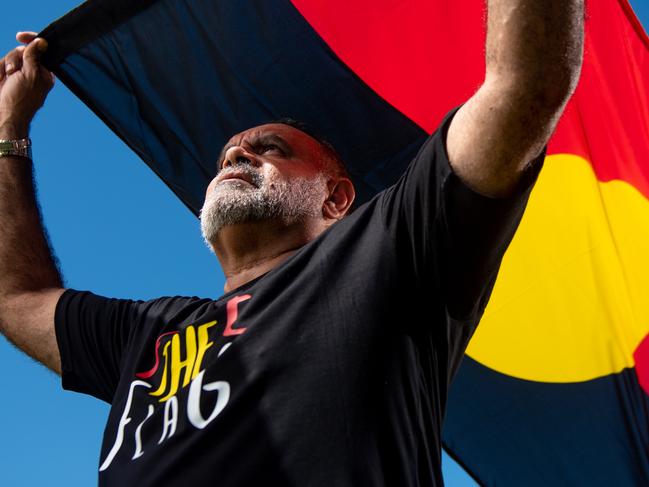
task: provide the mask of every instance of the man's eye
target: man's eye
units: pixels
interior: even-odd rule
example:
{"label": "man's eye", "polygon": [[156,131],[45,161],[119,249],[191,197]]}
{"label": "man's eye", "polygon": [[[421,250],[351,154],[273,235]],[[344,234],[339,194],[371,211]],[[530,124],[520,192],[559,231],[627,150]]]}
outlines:
{"label": "man's eye", "polygon": [[261,153],[265,153],[274,151],[281,152],[281,151],[277,145],[273,144],[267,144],[261,147]]}

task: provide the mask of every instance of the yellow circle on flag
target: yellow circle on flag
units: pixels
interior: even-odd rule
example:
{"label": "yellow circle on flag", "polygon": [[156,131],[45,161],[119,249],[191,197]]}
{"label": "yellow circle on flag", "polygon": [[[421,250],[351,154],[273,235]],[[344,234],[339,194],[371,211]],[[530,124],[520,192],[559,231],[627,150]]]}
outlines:
{"label": "yellow circle on flag", "polygon": [[504,259],[491,300],[466,353],[482,364],[501,373],[523,379],[545,382],[580,382],[615,373],[634,365],[633,352],[649,332],[649,201],[630,184],[621,181],[599,182],[587,160],[573,155],[554,155],[547,158],[518,231]]}

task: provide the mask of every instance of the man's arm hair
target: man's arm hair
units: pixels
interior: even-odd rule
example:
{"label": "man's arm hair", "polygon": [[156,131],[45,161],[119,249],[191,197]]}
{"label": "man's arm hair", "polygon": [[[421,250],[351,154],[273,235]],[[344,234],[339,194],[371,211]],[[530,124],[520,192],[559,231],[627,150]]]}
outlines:
{"label": "man's arm hair", "polygon": [[[0,331],[12,342],[24,351],[56,372],[61,373],[60,357],[54,329],[54,313],[57,302],[63,291],[61,278],[52,256],[46,236],[42,226],[40,212],[36,201],[31,160],[22,157],[4,156],[0,158]],[[29,125],[36,111],[42,104],[53,83],[53,76],[38,64],[39,53],[46,47],[32,35],[27,39],[23,36],[21,40],[29,40],[29,46],[16,48],[0,60],[0,140],[12,140],[27,137]]]}
{"label": "man's arm hair", "polygon": [[455,115],[448,132],[447,145],[450,161],[455,173],[472,189],[487,196],[506,196],[512,193],[530,161],[536,157],[547,143],[578,81],[583,55],[584,0],[488,0],[488,15],[485,81],[479,90]]}

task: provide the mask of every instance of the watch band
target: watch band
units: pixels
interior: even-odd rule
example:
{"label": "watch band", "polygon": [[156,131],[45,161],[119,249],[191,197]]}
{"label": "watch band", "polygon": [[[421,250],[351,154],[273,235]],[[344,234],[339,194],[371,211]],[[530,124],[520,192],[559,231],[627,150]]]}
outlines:
{"label": "watch band", "polygon": [[20,157],[26,158],[32,160],[31,141],[28,137],[23,139],[11,140],[0,140],[0,157],[5,157],[9,156]]}

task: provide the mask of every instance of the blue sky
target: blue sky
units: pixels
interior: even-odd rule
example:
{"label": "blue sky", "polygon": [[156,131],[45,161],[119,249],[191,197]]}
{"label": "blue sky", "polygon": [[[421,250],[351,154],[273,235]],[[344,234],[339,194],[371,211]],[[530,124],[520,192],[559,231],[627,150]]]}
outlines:
{"label": "blue sky", "polygon": [[[196,295],[217,297],[222,293],[223,277],[215,259],[203,245],[196,219],[134,154],[59,82],[33,125],[32,132],[38,189],[45,221],[68,287],[91,290],[102,295],[148,299],[163,295]],[[0,484],[14,487],[47,485],[86,486],[96,484],[99,449],[108,406],[90,397],[62,391],[59,378],[19,352],[0,337],[0,430],[3,440],[0,444]],[[3,54],[15,46],[14,35],[17,30],[39,30],[77,5],[77,1],[23,0],[10,8],[5,7],[0,25],[0,50]],[[476,485],[446,458],[445,476],[449,487]],[[649,26],[649,1],[630,0],[645,27]]]}

